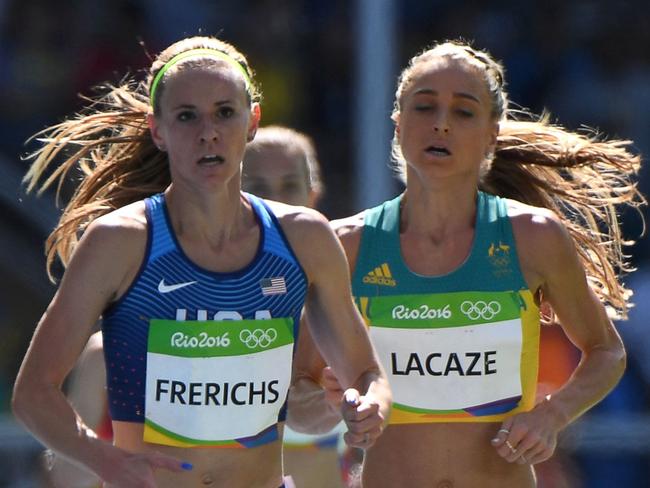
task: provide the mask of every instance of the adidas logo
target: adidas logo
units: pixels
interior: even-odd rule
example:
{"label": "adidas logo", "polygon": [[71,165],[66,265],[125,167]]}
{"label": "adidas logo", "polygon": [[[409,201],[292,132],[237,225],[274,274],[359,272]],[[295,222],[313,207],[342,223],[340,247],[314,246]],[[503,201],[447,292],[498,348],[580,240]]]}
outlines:
{"label": "adidas logo", "polygon": [[393,278],[387,263],[383,263],[383,264],[371,271],[362,279],[363,283],[368,284],[372,284],[388,286],[392,287],[396,286],[396,282]]}

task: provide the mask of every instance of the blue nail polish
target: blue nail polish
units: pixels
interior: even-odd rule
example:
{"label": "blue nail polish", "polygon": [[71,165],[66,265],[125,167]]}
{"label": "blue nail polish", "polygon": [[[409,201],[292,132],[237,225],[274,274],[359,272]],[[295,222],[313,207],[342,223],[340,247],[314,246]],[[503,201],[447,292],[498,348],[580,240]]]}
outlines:
{"label": "blue nail polish", "polygon": [[192,464],[187,462],[183,462],[181,465],[181,468],[185,470],[191,470],[193,469],[193,465]]}

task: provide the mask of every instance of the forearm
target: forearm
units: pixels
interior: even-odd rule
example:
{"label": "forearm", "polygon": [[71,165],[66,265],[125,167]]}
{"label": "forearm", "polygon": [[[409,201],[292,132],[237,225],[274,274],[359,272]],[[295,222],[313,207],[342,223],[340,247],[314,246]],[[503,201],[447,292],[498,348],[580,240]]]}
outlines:
{"label": "forearm", "polygon": [[15,415],[38,440],[60,456],[96,474],[100,477],[108,468],[110,453],[118,450],[109,444],[97,438],[96,434],[84,424],[72,408],[61,391],[55,385],[41,385],[27,388],[17,383],[14,392],[12,407]]}
{"label": "forearm", "polygon": [[301,377],[294,382],[290,389],[288,399],[287,424],[295,431],[308,434],[320,434],[328,432],[336,426],[342,419],[340,410],[336,408],[327,400],[325,390],[311,378]]}
{"label": "forearm", "polygon": [[568,382],[559,390],[540,405],[541,408],[550,408],[561,429],[571,423],[604,398],[616,385],[625,371],[626,357],[623,345],[611,349],[595,348],[587,353],[583,353],[582,359]]}

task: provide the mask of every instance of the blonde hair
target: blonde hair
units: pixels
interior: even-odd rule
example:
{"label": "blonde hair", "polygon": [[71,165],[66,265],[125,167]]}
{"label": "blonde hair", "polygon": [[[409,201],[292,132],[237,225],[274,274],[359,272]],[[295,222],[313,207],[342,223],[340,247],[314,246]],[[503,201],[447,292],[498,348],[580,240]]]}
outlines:
{"label": "blonde hair", "polygon": [[[619,281],[620,275],[633,270],[622,247],[634,243],[622,237],[619,215],[622,205],[638,209],[645,204],[645,200],[638,190],[635,178],[640,168],[641,158],[628,150],[631,140],[607,140],[595,132],[576,133],[550,123],[548,114],[536,118],[522,111],[509,111],[503,66],[488,54],[460,41],[446,41],[414,56],[399,77],[393,114],[393,120],[399,113],[403,94],[413,80],[416,68],[426,62],[443,57],[460,60],[476,68],[485,80],[492,106],[491,115],[500,124],[494,156],[482,168],[479,189],[528,204],[553,210],[559,215],[574,240],[590,285],[613,318],[626,318],[631,292]],[[392,152],[397,172],[404,178],[405,161],[396,138],[393,139]]]}
{"label": "blonde hair", "polygon": [[[322,195],[324,189],[321,177],[320,165],[313,140],[305,134],[287,127],[274,125],[261,128],[257,130],[254,140],[247,144],[246,153],[259,153],[271,147],[297,151],[303,158],[304,167],[308,188],[315,193],[318,197]],[[244,157],[244,170],[246,165],[246,157]]]}
{"label": "blonde hair", "polygon": [[[89,103],[85,109],[73,117],[33,135],[42,144],[40,148],[27,157],[33,161],[23,181],[27,184],[27,191],[36,190],[40,193],[56,184],[58,201],[64,183],[71,170],[80,170],[81,180],[64,210],[57,225],[46,241],[47,272],[53,282],[52,267],[57,257],[66,265],[80,237],[89,224],[99,216],[164,190],[171,183],[167,155],[158,149],[152,140],[147,122],[148,113],[160,114],[160,103],[168,75],[159,79],[153,108],[151,107],[149,93],[152,81],[160,69],[175,56],[188,50],[205,49],[221,51],[237,62],[248,75],[247,96],[250,103],[260,101],[261,95],[254,81],[254,74],[243,54],[230,44],[213,37],[197,36],[178,41],[161,52],[153,61],[144,81],[126,79],[117,86],[107,84],[101,87],[103,94],[93,98],[85,98]],[[182,68],[207,66],[216,61],[208,56],[190,58],[182,63]],[[53,167],[62,158],[63,163]]]}

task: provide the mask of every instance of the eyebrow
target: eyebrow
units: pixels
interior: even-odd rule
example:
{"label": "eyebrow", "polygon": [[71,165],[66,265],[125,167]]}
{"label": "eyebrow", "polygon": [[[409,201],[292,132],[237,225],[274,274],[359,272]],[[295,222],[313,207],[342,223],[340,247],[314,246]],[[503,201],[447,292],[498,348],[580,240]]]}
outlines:
{"label": "eyebrow", "polygon": [[[454,92],[453,97],[457,98],[461,98],[470,100],[480,104],[481,103],[479,99],[473,95],[465,92]],[[428,88],[423,88],[414,92],[414,95],[421,95],[419,94],[427,95],[431,95],[438,96],[438,91]]]}
{"label": "eyebrow", "polygon": [[[196,108],[196,106],[192,104],[180,104],[180,105],[173,107],[172,110],[185,109],[191,109]],[[213,105],[217,107],[228,104],[232,103],[233,102],[229,99],[225,99],[227,100],[221,100],[214,103]]]}

